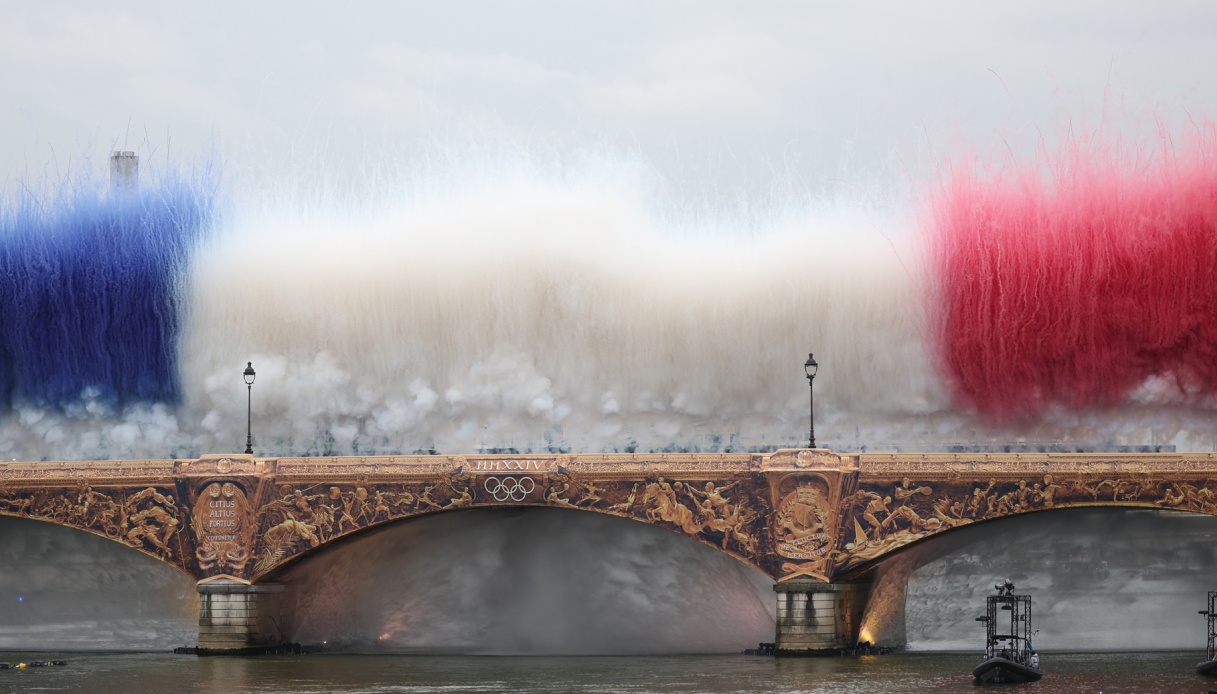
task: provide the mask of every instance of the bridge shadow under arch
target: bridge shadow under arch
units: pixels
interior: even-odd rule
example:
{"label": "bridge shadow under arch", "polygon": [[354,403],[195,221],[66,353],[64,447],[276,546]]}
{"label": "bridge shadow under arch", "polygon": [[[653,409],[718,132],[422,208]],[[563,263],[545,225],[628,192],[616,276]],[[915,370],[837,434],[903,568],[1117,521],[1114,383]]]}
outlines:
{"label": "bridge shadow under arch", "polygon": [[996,518],[929,537],[866,567],[874,582],[862,631],[870,640],[907,643],[914,648],[944,650],[975,649],[979,632],[973,620],[996,583],[1007,578],[1032,596],[1035,627],[1043,632],[1037,645],[1043,648],[1092,650],[1194,648],[1204,643],[1204,623],[1195,612],[1204,605],[1205,592],[1214,589],[1217,575],[1217,516],[1166,509],[1105,505],[1065,508]]}
{"label": "bridge shadow under arch", "polygon": [[362,651],[449,651],[485,653],[620,654],[679,652],[735,652],[773,637],[772,579],[729,555],[658,528],[610,515],[541,507],[471,509],[425,515],[381,525],[300,558],[264,577],[287,586],[285,614],[294,615],[288,633],[302,643],[327,642]]}
{"label": "bridge shadow under arch", "polygon": [[[996,528],[1006,528],[1020,519],[1031,519],[1057,526],[1062,534],[1070,534],[1074,529],[1066,519],[1081,516],[1080,512],[1085,511],[1103,516],[1110,512],[1118,515],[1132,513],[1162,514],[1169,517],[1210,518],[1217,529],[1217,513],[1208,513],[1176,508],[1166,508],[1143,503],[1122,503],[1117,501],[1098,504],[1070,504],[985,518],[950,527],[944,526],[929,532],[908,534],[897,543],[892,543],[887,551],[878,552],[872,558],[859,560],[856,553],[854,562],[847,569],[838,571],[835,576],[836,580],[851,581],[866,580],[888,563],[896,561],[909,552],[935,553],[926,547],[950,548],[961,543],[969,543],[974,536],[996,537],[999,545],[1020,543],[1018,537],[1007,537]],[[853,544],[845,543],[846,550],[853,549]]]}
{"label": "bridge shadow under arch", "polygon": [[195,641],[197,632],[198,602],[194,578],[156,557],[135,551],[128,545],[79,528],[36,519],[0,515],[0,629],[0,650],[161,650]]}

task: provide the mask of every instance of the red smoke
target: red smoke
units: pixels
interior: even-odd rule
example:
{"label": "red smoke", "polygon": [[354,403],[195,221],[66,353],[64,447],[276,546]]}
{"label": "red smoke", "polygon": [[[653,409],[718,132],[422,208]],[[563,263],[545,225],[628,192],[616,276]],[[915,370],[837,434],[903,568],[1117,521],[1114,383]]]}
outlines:
{"label": "red smoke", "polygon": [[1051,403],[1078,409],[1120,402],[1149,377],[1159,375],[1175,397],[1190,400],[1217,392],[1217,174],[1211,133],[1184,147],[1163,146],[1164,153],[1122,152],[1117,148],[1074,142],[1050,166],[983,173],[974,168],[956,173],[935,199],[931,238],[936,350],[956,402],[993,419],[1008,420],[1036,415]]}

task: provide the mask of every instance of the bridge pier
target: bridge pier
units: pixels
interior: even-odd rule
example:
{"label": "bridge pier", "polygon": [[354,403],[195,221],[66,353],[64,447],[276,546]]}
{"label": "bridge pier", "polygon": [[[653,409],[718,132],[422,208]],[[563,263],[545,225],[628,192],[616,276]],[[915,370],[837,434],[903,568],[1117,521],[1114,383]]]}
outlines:
{"label": "bridge pier", "polygon": [[852,648],[858,643],[860,625],[871,586],[867,583],[827,583],[810,580],[790,580],[774,584],[774,590],[777,594],[777,611],[775,645],[775,654],[779,656],[826,655],[837,655],[841,649]]}
{"label": "bridge pier", "polygon": [[198,655],[245,655],[265,652],[283,645],[286,640],[281,628],[283,585],[270,583],[250,584],[229,580],[214,580],[197,583],[199,601]]}

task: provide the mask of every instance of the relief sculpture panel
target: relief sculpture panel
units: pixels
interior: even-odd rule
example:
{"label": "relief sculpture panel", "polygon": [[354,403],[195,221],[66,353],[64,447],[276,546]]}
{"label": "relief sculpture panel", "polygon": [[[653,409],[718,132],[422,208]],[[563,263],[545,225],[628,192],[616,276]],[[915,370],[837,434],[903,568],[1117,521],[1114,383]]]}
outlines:
{"label": "relief sculpture panel", "polygon": [[[761,568],[767,568],[763,556],[767,554],[770,545],[765,529],[769,512],[767,481],[749,476],[730,480],[670,480],[660,476],[635,484],[630,502],[624,508],[625,513],[654,524],[668,526],[744,559]],[[636,490],[641,486],[641,496]]]}
{"label": "relief sculpture panel", "polygon": [[373,526],[427,513],[501,506],[540,506],[591,511],[634,519],[687,536],[750,563],[776,579],[850,580],[885,557],[923,539],[967,525],[1013,515],[1076,506],[1109,506],[1166,509],[1217,515],[1217,455],[1053,454],[878,454],[838,455],[819,450],[748,454],[657,454],[404,456],[314,459],[254,459],[250,456],[218,455],[191,461],[119,461],[0,464],[0,515],[25,517],[78,528],[124,543],[200,579],[222,576],[257,582],[313,549]]}
{"label": "relief sculpture panel", "polygon": [[95,487],[79,479],[74,486],[58,487],[42,486],[28,487],[0,483],[0,514],[23,517],[74,527],[115,540],[151,555],[184,571],[193,574],[189,539],[180,532],[184,526],[184,513],[174,496],[172,486],[108,487]]}
{"label": "relief sculpture panel", "polygon": [[920,479],[905,476],[897,480],[863,480],[856,492],[844,501],[841,511],[844,521],[838,537],[839,552],[838,569],[843,574],[924,538],[964,525],[1030,512],[1080,506],[1151,507],[1217,515],[1217,486],[1212,478],[1193,479],[1163,470],[1126,471],[1119,475],[1108,475],[1092,470],[1081,472],[1067,469],[1051,472],[1042,469],[1019,474],[990,468],[991,477],[972,480],[957,472]]}
{"label": "relief sculpture panel", "polygon": [[517,464],[507,466],[478,461],[476,467],[463,464],[439,479],[391,483],[350,483],[277,486],[274,498],[263,506],[260,516],[260,541],[252,571],[253,578],[264,576],[297,556],[351,532],[401,518],[428,513],[476,507],[511,506],[544,506],[585,510],[628,517],[672,529],[736,555],[767,571],[770,543],[765,532],[768,514],[767,484],[763,476],[726,480],[676,480],[658,476],[635,479],[599,476],[555,465],[547,472],[544,466]]}

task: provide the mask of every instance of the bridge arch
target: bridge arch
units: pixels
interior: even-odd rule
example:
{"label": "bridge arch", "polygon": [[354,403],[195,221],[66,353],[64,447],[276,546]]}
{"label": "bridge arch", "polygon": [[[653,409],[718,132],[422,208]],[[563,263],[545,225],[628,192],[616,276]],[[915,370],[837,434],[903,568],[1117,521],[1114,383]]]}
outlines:
{"label": "bridge arch", "polygon": [[75,527],[9,515],[0,517],[0,589],[0,650],[54,649],[59,650],[161,650],[193,642],[198,619],[194,578],[146,553],[132,551],[126,545]]}
{"label": "bridge arch", "polygon": [[388,524],[286,567],[269,578],[284,587],[284,617],[290,638],[302,643],[341,642],[362,649],[459,649],[468,653],[616,654],[656,652],[697,653],[741,649],[773,637],[772,590],[767,577],[714,548],[622,517],[550,508],[509,506],[429,514],[395,524]]}
{"label": "bridge arch", "polygon": [[[1067,512],[1088,509],[1114,512],[1129,511],[1151,511],[1182,515],[1193,515],[1217,517],[1217,513],[1174,508],[1164,508],[1156,505],[1114,502],[1098,504],[1064,504],[1045,509],[1036,509],[1003,515],[999,515],[949,527],[938,528],[932,532],[916,532],[908,541],[898,545],[894,543],[888,551],[878,553],[866,560],[851,562],[849,570],[838,572],[835,580],[854,581],[873,573],[886,563],[897,559],[909,552],[928,551],[929,546],[945,540],[944,548],[950,547],[950,540],[974,530],[989,528],[995,531],[998,527],[1009,528],[1012,533],[1018,529],[1017,519],[1034,518],[1039,520],[1049,516],[1061,516],[1063,520],[1068,516]],[[846,543],[847,547],[854,543]]]}
{"label": "bridge arch", "polygon": [[186,531],[183,512],[175,488],[169,485],[123,486],[94,486],[82,480],[74,484],[57,486],[43,485],[23,493],[15,493],[0,487],[0,516],[22,518],[71,528],[108,539],[165,563],[192,578],[196,578],[193,562],[193,543]]}
{"label": "bridge arch", "polygon": [[500,507],[429,514],[382,526],[310,554],[264,579],[283,586],[283,612],[289,638],[303,643],[344,642],[349,646],[394,650],[410,648],[458,649],[466,652],[608,654],[648,652],[728,652],[773,639],[771,579],[714,548],[650,525],[615,516],[543,507]]}
{"label": "bridge arch", "polygon": [[1080,642],[1101,649],[1190,648],[1203,641],[1203,620],[1196,619],[1217,562],[1209,546],[1217,528],[1217,516],[1143,507],[1079,506],[1008,516],[941,533],[890,555],[871,567],[872,588],[866,617],[861,624],[866,639],[887,644],[906,643],[912,647],[942,649],[973,647],[977,633],[974,618],[997,582],[1008,579],[1032,595],[1037,628],[1044,629],[1043,647],[1064,648]]}
{"label": "bridge arch", "polygon": [[[958,529],[1003,518],[1072,508],[1155,509],[1217,516],[1217,481],[1209,470],[1190,470],[1172,460],[1153,461],[1159,465],[1122,466],[1118,463],[1097,464],[1070,460],[1073,465],[1056,467],[1048,457],[1016,464],[975,466],[965,472],[945,464],[930,474],[919,474],[916,468],[869,476],[864,464],[851,494],[844,495],[840,508],[841,524],[834,553],[833,579],[847,581],[869,571],[877,562],[908,547]],[[885,458],[886,454],[859,458]]]}
{"label": "bridge arch", "polygon": [[[615,517],[660,528],[711,547],[773,578],[768,549],[767,516],[744,505],[759,501],[734,491],[736,486],[702,478],[696,480],[656,477],[644,482],[581,480],[562,473],[556,476],[496,475],[449,480],[440,491],[425,485],[421,491],[364,484],[332,484],[318,489],[281,487],[276,500],[262,507],[260,544],[250,581],[274,580],[284,569],[327,548],[359,538],[365,534],[398,523],[441,514],[490,509],[551,509]],[[515,494],[504,493],[504,485]],[[700,497],[704,506],[693,503]]]}

